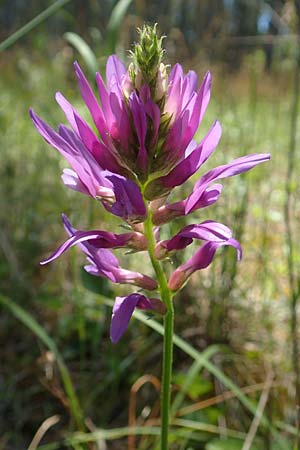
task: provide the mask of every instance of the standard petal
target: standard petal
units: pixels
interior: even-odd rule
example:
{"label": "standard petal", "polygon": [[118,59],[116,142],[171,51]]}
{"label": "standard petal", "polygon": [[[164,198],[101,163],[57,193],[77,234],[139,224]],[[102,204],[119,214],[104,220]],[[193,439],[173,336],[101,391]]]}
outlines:
{"label": "standard petal", "polygon": [[217,201],[222,191],[223,187],[221,184],[216,183],[216,184],[207,187],[204,191],[201,189],[196,189],[191,195],[194,195],[194,205],[190,210],[187,206],[190,196],[185,200],[185,215],[186,215],[197,210],[211,205]]}
{"label": "standard petal", "polygon": [[143,295],[137,293],[133,293],[125,297],[117,297],[114,304],[111,322],[110,332],[110,336],[113,343],[117,343],[127,329],[130,320],[135,308],[141,305],[142,309],[153,309],[150,300]]}
{"label": "standard petal", "polygon": [[93,92],[91,87],[86,78],[78,63],[76,62],[74,63],[75,73],[76,73],[82,97],[84,101],[90,112],[96,126],[104,143],[109,144],[108,134],[108,130],[105,118],[98,102]]}
{"label": "standard petal", "polygon": [[57,92],[55,96],[55,98],[57,102],[63,111],[69,123],[75,132],[79,135],[79,131],[74,117],[74,108],[64,96],[59,92]]}
{"label": "standard petal", "polygon": [[199,198],[199,194],[206,189],[208,185],[213,181],[224,178],[234,176],[247,171],[259,164],[268,161],[270,158],[270,154],[252,154],[237,159],[228,164],[219,166],[211,170],[201,177],[199,181],[195,184],[193,192],[189,197],[186,206],[186,214],[192,211]]}
{"label": "standard petal", "polygon": [[115,235],[112,233],[100,231],[93,232],[79,232],[72,226],[67,217],[63,214],[63,220],[64,226],[70,238],[67,242],[62,245],[50,258],[43,262],[44,265],[56,258],[62,253],[73,245],[77,244],[86,255],[90,264],[84,267],[86,271],[95,276],[105,277],[116,283],[129,284],[136,285],[147,290],[153,290],[157,288],[157,282],[150,277],[141,273],[120,268],[119,262],[115,255],[107,248],[112,243],[118,247],[118,243],[126,245],[127,242],[134,247],[142,245],[146,248],[147,244],[140,233],[127,233],[123,235]]}
{"label": "standard petal", "polygon": [[[64,243],[48,258],[40,263],[42,265],[47,264],[51,262],[57,258],[63,253],[73,246],[82,243],[87,242],[91,244],[96,248],[118,248],[126,246],[132,248],[130,244],[132,241],[134,244],[134,240],[135,236],[141,233],[131,233],[117,234],[105,231],[99,230],[92,230],[90,231],[77,231]],[[146,245],[145,241],[143,250]],[[140,241],[142,245],[142,238]]]}
{"label": "standard petal", "polygon": [[186,109],[190,111],[190,117],[188,126],[185,131],[181,145],[183,149],[187,146],[190,141],[194,136],[204,116],[206,110],[209,103],[210,98],[211,82],[211,76],[210,72],[207,72],[203,80],[199,91],[197,95],[191,102],[187,104]]}
{"label": "standard petal", "polygon": [[112,87],[117,83],[120,87],[121,89],[123,77],[125,76],[127,70],[125,66],[121,60],[115,55],[110,55],[107,61],[106,68],[106,79],[107,85],[110,91],[111,91]]}
{"label": "standard petal", "polygon": [[[64,156],[89,192],[91,196],[95,197],[97,195],[97,191],[94,180],[89,174],[90,168],[85,159],[82,153],[83,144],[81,142],[79,148],[75,145],[75,141],[66,140],[65,137],[57,133],[31,110],[29,111],[34,124],[38,131],[48,144],[52,145],[55,148]],[[85,153],[89,153],[86,149]],[[90,155],[91,159],[92,155]]]}
{"label": "standard petal", "polygon": [[81,181],[76,173],[71,169],[65,168],[67,169],[64,169],[62,174],[61,177],[64,184],[71,189],[76,191],[79,192],[89,195],[89,191],[87,189]]}
{"label": "standard petal", "polygon": [[217,146],[221,137],[221,128],[220,124],[217,120],[203,140],[200,145],[190,152],[188,156],[181,162],[167,175],[163,177],[162,182],[165,187],[172,188],[178,186],[182,184],[196,172],[200,167],[207,159]]}
{"label": "standard petal", "polygon": [[161,259],[167,256],[169,252],[177,251],[183,249],[192,243],[193,239],[197,239],[207,241],[216,242],[218,243],[227,241],[232,238],[232,231],[228,227],[221,223],[216,222],[207,220],[199,224],[195,224],[189,225],[185,227],[180,231],[174,237],[169,240],[162,241],[158,243],[155,250],[157,258]]}
{"label": "standard petal", "polygon": [[132,116],[135,129],[139,144],[139,151],[137,157],[137,164],[141,171],[144,172],[146,171],[148,164],[148,157],[147,152],[145,146],[145,142],[147,130],[147,124],[146,113],[145,108],[143,104],[139,99],[136,93],[137,92],[133,92],[129,99],[129,106]]}
{"label": "standard petal", "polygon": [[109,208],[112,213],[127,220],[139,221],[143,219],[146,215],[146,210],[145,206],[140,189],[135,183],[130,180],[124,178],[116,175],[111,175],[107,177],[111,181],[115,195],[116,200],[114,204]]}
{"label": "standard petal", "polygon": [[93,186],[93,195],[95,198],[98,194],[99,187],[111,188],[112,184],[108,180],[106,176],[109,172],[103,169],[95,159],[93,155],[89,152],[83,143],[76,135],[76,134],[63,125],[59,125],[59,135],[64,141],[68,143],[70,149],[72,149],[76,159],[76,168],[73,164],[73,168],[79,176],[84,183],[84,184],[88,183],[88,187]]}
{"label": "standard petal", "polygon": [[99,95],[102,107],[102,109],[105,113],[106,122],[109,129],[110,129],[112,124],[116,121],[112,112],[109,98],[109,94],[106,88],[103,80],[100,74],[97,71],[96,76],[96,81]]}
{"label": "standard petal", "polygon": [[[189,197],[181,201],[169,204],[164,205],[153,211],[152,220],[155,225],[161,225],[167,223],[176,218],[190,213],[186,211],[186,204]],[[210,186],[204,191],[198,192],[198,198],[193,208],[190,212],[196,211],[196,210],[207,207],[211,205],[217,201],[222,191],[222,184],[215,184]]]}
{"label": "standard petal", "polygon": [[210,265],[217,250],[219,248],[223,246],[230,246],[234,247],[237,251],[237,257],[240,261],[242,254],[240,243],[232,238],[228,240],[223,242],[207,242],[203,244],[197,252],[193,255],[191,259],[184,264],[179,267],[172,273],[168,283],[169,288],[173,291],[176,291],[182,287],[188,279],[195,271],[203,269]]}
{"label": "standard petal", "polygon": [[214,150],[218,144],[221,136],[221,126],[217,120],[203,140],[200,145],[190,151],[187,157],[183,160],[167,175],[157,179],[152,182],[147,189],[151,192],[151,187],[154,192],[162,188],[171,189],[182,184],[196,172]]}

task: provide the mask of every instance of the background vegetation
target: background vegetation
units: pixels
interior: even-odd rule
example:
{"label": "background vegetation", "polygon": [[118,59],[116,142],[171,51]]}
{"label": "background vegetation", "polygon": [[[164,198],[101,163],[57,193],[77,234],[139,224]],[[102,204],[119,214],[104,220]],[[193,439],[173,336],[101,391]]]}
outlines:
{"label": "background vegetation", "polygon": [[[224,130],[222,140],[209,165],[217,165],[251,152],[272,152],[272,161],[255,169],[252,173],[225,181],[222,197],[214,207],[194,214],[189,223],[209,219],[219,220],[231,227],[243,246],[244,260],[238,265],[230,250],[220,253],[210,269],[194,275],[190,283],[175,300],[177,338],[174,362],[173,425],[175,450],[298,449],[300,389],[298,365],[297,303],[300,289],[299,202],[299,139],[297,112],[299,65],[297,1],[198,0],[120,1],[75,0],[50,2],[2,1],[0,8],[0,74],[0,133],[1,137],[0,190],[0,303],[1,307],[0,430],[0,449],[71,449],[155,449],[157,428],[161,343],[159,323],[137,314],[125,336],[116,347],[109,342],[109,326],[112,299],[120,293],[118,287],[87,275],[82,269],[83,257],[75,249],[54,264],[41,268],[38,263],[65,238],[59,215],[64,211],[79,228],[111,229],[120,223],[91,201],[65,189],[59,178],[65,163],[39,136],[29,120],[28,111],[30,105],[54,126],[65,120],[53,97],[59,89],[86,115],[76,84],[71,62],[78,59],[92,80],[95,69],[103,71],[106,55],[115,51],[124,59],[136,36],[136,28],[145,21],[158,22],[161,32],[166,34],[167,62],[181,61],[186,68],[194,68],[202,77],[209,67],[213,75],[213,95],[206,117],[198,133],[199,140],[217,116]],[[137,267],[145,264],[143,256],[130,257],[119,253],[126,266]],[[165,234],[175,233],[188,219],[180,219],[165,227]],[[128,426],[149,435],[134,437]],[[26,24],[27,28],[10,40],[5,39]],[[188,258],[188,251],[175,257],[180,261]],[[34,23],[28,22],[44,10]]]}

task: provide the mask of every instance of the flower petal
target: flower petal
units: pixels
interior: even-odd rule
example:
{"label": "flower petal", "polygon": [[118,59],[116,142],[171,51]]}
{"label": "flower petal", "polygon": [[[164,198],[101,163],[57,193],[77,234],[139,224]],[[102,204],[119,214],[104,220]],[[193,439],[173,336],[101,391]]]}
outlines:
{"label": "flower petal", "polygon": [[178,186],[182,184],[199,169],[199,168],[207,159],[217,146],[219,142],[221,135],[221,128],[220,124],[217,120],[203,140],[200,145],[190,152],[186,158],[182,161],[167,175],[161,179],[161,181],[165,187],[172,188]]}
{"label": "flower petal", "polygon": [[203,244],[197,252],[193,255],[191,259],[184,264],[179,267],[172,273],[168,283],[169,288],[173,291],[176,291],[182,287],[188,279],[195,271],[203,269],[210,265],[217,250],[219,248],[223,246],[230,246],[234,247],[237,251],[237,257],[240,261],[242,254],[240,243],[232,238],[228,240],[223,242],[207,242]]}
{"label": "flower petal", "polygon": [[132,114],[135,129],[139,143],[139,151],[137,157],[137,162],[138,166],[142,171],[142,172],[146,171],[148,163],[148,157],[147,152],[145,146],[145,141],[147,130],[147,123],[145,107],[138,97],[135,91],[130,95],[129,102],[129,107]]}
{"label": "flower petal", "polygon": [[155,225],[161,225],[165,223],[169,222],[173,219],[181,216],[186,215],[198,209],[207,207],[211,205],[217,201],[222,191],[222,184],[215,184],[210,186],[204,191],[198,192],[198,198],[192,210],[189,212],[186,211],[186,205],[188,198],[184,200],[177,202],[169,204],[164,205],[153,211],[152,219]]}
{"label": "flower petal", "polygon": [[208,184],[215,180],[224,178],[234,176],[247,171],[251,169],[257,165],[266,161],[270,159],[270,154],[252,154],[237,159],[228,164],[219,166],[211,170],[201,177],[199,181],[195,184],[193,192],[189,197],[186,206],[186,214],[192,211],[199,198],[199,194],[207,188]]}
{"label": "flower petal", "polygon": [[67,169],[64,169],[62,174],[61,177],[64,184],[71,189],[83,193],[89,196],[89,192],[85,186],[81,181],[75,171],[71,170],[73,169],[65,168]]}
{"label": "flower petal", "polygon": [[127,220],[139,221],[146,216],[146,210],[142,195],[138,186],[132,181],[120,176],[115,175],[111,175],[107,177],[112,184],[115,195],[116,201],[109,209],[112,213]]}
{"label": "flower petal", "polygon": [[226,226],[224,224],[213,221],[208,220],[198,224],[192,224],[185,227],[180,231],[171,239],[159,242],[156,246],[155,253],[158,259],[161,259],[167,256],[169,252],[175,251],[183,249],[192,243],[193,239],[206,240],[204,241],[218,242],[216,243],[227,241],[232,238],[232,231]]}
{"label": "flower petal", "polygon": [[188,126],[185,131],[181,145],[183,149],[186,147],[195,134],[202,120],[210,100],[211,80],[211,76],[210,72],[207,72],[203,80],[199,91],[196,97],[192,100],[190,104],[187,104],[186,109],[190,110],[190,117]]}
{"label": "flower petal", "polygon": [[143,295],[137,293],[133,293],[125,297],[117,297],[114,304],[111,322],[110,332],[110,336],[113,343],[117,343],[120,339],[126,330],[128,326],[130,320],[135,308],[139,306],[143,309],[153,309],[150,300]]}
{"label": "flower petal", "polygon": [[194,148],[195,144],[193,140],[191,143],[191,148],[188,150],[186,158],[182,160],[179,164],[166,175],[150,182],[146,189],[146,195],[150,200],[162,195],[163,192],[168,192],[173,188],[182,184],[196,172],[214,150],[218,144],[221,136],[221,126],[217,120],[215,123],[206,136],[205,136],[200,145]]}
{"label": "flower petal", "polygon": [[107,60],[106,69],[106,79],[107,85],[110,91],[111,91],[112,87],[117,83],[121,88],[123,78],[126,73],[126,68],[122,61],[115,55],[111,55]]}
{"label": "flower petal", "polygon": [[104,143],[109,143],[107,125],[103,113],[97,100],[93,92],[91,87],[86,78],[78,63],[76,62],[74,63],[75,73],[76,73],[82,97],[84,101],[90,112],[96,126]]}

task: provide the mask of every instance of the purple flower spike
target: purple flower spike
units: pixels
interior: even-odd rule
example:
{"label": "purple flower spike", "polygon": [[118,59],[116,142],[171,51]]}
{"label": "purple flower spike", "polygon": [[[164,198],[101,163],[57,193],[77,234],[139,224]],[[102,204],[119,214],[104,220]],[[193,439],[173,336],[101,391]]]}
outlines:
{"label": "purple flower spike", "polygon": [[242,256],[242,251],[239,242],[231,238],[229,240],[221,242],[207,242],[203,244],[197,252],[193,255],[191,259],[184,264],[179,267],[172,273],[168,283],[169,288],[173,291],[176,291],[182,287],[193,273],[198,270],[204,269],[210,265],[216,252],[219,247],[226,246],[230,246],[234,247],[237,251],[237,257],[239,261]]}
{"label": "purple flower spike", "polygon": [[[172,204],[168,198],[173,189],[183,184],[201,168],[212,154],[219,143],[222,132],[220,123],[216,120],[200,143],[196,142],[195,135],[202,121],[210,100],[211,84],[211,75],[208,71],[199,86],[197,73],[193,71],[185,73],[181,65],[177,63],[169,72],[169,67],[163,63],[164,50],[162,45],[163,37],[158,37],[157,28],[145,25],[139,32],[140,38],[131,52],[131,63],[127,68],[115,54],[107,59],[105,80],[96,72],[97,97],[78,63],[73,63],[82,98],[95,126],[87,122],[59,91],[55,97],[67,120],[68,126],[60,125],[56,132],[31,110],[30,115],[35,127],[47,143],[54,147],[66,160],[70,167],[63,170],[62,181],[70,189],[88,195],[100,203],[106,210],[124,221],[129,232],[119,234],[102,230],[81,231],[74,229],[65,215],[63,223],[69,237],[54,253],[40,264],[46,264],[56,259],[70,248],[76,245],[85,253],[88,263],[84,269],[93,276],[105,277],[115,283],[133,284],[145,290],[154,290],[158,288],[164,295],[164,290],[155,279],[141,273],[121,268],[118,258],[108,249],[127,248],[134,252],[148,250],[155,274],[159,260],[185,248],[196,239],[204,241],[191,259],[172,272],[168,285],[176,293],[195,271],[206,268],[212,261],[218,247],[229,246],[235,247],[239,260],[241,256],[241,245],[233,239],[231,230],[223,224],[209,220],[186,226],[170,239],[160,241],[160,226],[174,219],[214,204],[222,193],[222,185],[218,181],[247,171],[271,158],[269,154],[256,154],[245,156],[210,170],[199,178],[189,196]],[[165,313],[165,304],[160,300],[136,293],[123,297],[116,297],[111,324],[111,338],[114,343],[118,341],[126,329],[135,308],[148,309]]]}
{"label": "purple flower spike", "polygon": [[148,299],[147,297],[138,293],[134,293],[124,297],[117,297],[114,304],[111,322],[110,333],[111,340],[114,344],[118,342],[126,330],[128,326],[130,320],[135,308],[146,310],[154,310],[162,314],[165,312],[165,306],[159,299],[153,298]]}

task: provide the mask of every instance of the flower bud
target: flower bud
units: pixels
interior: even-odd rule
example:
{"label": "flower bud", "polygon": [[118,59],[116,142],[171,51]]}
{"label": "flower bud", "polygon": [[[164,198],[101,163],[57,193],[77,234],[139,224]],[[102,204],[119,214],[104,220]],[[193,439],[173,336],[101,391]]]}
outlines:
{"label": "flower bud", "polygon": [[133,51],[131,53],[134,65],[134,71],[131,67],[129,73],[133,84],[137,90],[144,84],[150,85],[149,86],[154,99],[160,100],[166,91],[167,77],[165,66],[161,64],[164,52],[162,45],[163,37],[159,37],[157,31],[157,24],[153,25],[155,26],[145,25],[140,29],[138,29],[139,37],[139,41],[135,43]]}

